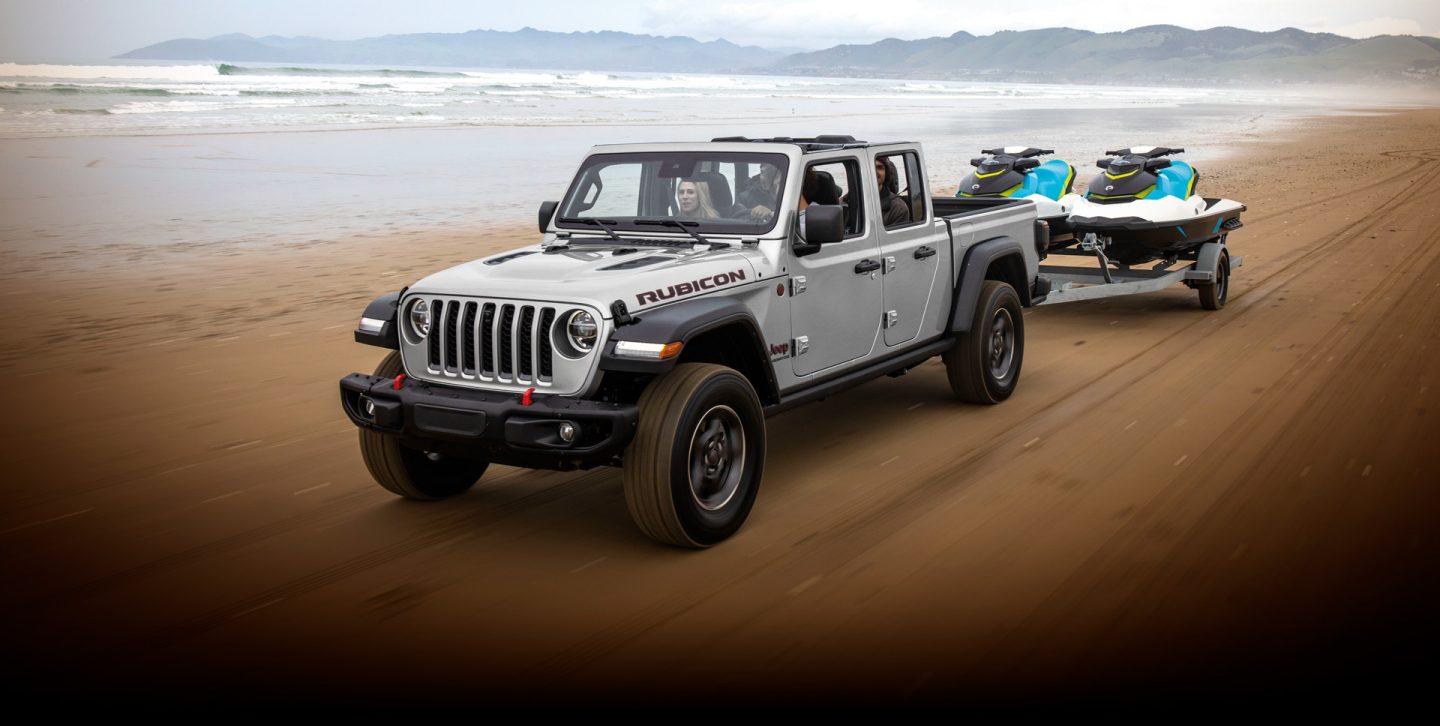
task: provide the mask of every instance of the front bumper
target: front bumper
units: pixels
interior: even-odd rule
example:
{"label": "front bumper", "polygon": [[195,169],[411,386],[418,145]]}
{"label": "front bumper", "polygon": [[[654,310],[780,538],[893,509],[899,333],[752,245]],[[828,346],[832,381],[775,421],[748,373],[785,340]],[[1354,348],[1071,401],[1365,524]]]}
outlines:
{"label": "front bumper", "polygon": [[[535,396],[530,406],[524,404],[521,395],[441,386],[405,378],[397,390],[394,379],[355,373],[340,380],[341,405],[356,426],[400,438],[403,444],[429,451],[482,456],[494,463],[526,467],[563,470],[618,463],[621,454],[634,435],[638,414],[634,404],[616,404],[556,396]],[[571,423],[577,430],[573,442],[562,441],[559,432],[561,423]]]}

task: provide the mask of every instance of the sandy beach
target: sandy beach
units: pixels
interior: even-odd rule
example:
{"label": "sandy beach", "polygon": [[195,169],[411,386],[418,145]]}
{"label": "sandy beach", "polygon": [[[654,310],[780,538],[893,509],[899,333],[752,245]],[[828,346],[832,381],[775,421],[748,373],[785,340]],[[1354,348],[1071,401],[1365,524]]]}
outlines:
{"label": "sandy beach", "polygon": [[383,353],[350,339],[365,302],[434,270],[534,240],[533,228],[396,217],[383,227],[287,240],[7,245],[0,253],[0,287],[9,308],[0,353],[11,413],[4,426],[0,551],[11,685],[37,693],[171,702],[421,704],[664,702],[695,697],[877,703],[1002,702],[1011,697],[1143,700],[1180,694],[1205,698],[1408,692],[1402,677],[1433,661],[1440,414],[1440,110],[1401,110],[1310,118],[1277,139],[1238,139],[1233,154],[1202,165],[1202,194],[1240,199],[1250,208],[1230,245],[1243,258],[1224,311],[1205,313],[1189,289],[1026,311],[1027,353],[1019,392],[1001,407],[965,407],[950,397],[939,362],[770,419],[766,481],[749,522],[734,540],[702,553],[662,549],[629,523],[617,469],[556,473],[494,467],[471,493],[429,505],[396,500],[370,480],[337,400],[336,380],[374,367]]}

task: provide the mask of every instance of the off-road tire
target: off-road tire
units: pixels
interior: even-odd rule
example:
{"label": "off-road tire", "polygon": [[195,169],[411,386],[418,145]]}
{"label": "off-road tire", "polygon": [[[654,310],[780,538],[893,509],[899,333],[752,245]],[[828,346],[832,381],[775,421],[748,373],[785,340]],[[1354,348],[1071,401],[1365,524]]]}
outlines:
{"label": "off-road tire", "polygon": [[953,346],[942,355],[949,383],[955,395],[963,401],[979,404],[996,404],[1008,398],[1015,389],[1020,375],[1024,349],[1024,323],[1020,298],[1012,286],[1002,281],[986,280],[982,286],[969,331],[960,335]]}
{"label": "off-road tire", "polygon": [[730,537],[741,527],[751,510],[761,482],[765,453],[765,421],[762,407],[749,381],[734,369],[714,364],[683,363],[652,381],[640,397],[638,429],[625,454],[623,482],[627,506],[637,527],[653,540],[681,547],[702,549]]}
{"label": "off-road tire", "polygon": [[[363,428],[358,431],[362,457],[371,475],[382,487],[402,497],[415,500],[436,500],[452,496],[468,490],[482,477],[488,465],[486,460],[445,456],[403,446],[396,437],[382,434]],[[391,352],[375,370],[374,375],[391,378],[404,371],[398,352]]]}

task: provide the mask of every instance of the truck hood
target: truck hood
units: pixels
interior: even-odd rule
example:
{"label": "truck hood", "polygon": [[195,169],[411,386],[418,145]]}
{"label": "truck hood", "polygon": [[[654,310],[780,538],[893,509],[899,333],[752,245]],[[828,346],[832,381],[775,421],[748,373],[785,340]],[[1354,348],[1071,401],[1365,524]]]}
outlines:
{"label": "truck hood", "polygon": [[630,312],[754,281],[758,277],[749,256],[760,254],[752,248],[711,248],[584,245],[549,251],[538,245],[469,262],[433,274],[411,285],[408,293],[417,293],[543,301],[586,302],[607,313],[612,300],[624,300]]}

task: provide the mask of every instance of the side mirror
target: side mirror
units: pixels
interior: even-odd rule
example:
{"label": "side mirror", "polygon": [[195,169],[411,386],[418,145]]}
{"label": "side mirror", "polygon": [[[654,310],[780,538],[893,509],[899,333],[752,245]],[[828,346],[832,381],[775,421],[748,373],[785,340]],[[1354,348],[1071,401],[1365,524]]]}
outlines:
{"label": "side mirror", "polygon": [[540,206],[538,216],[538,222],[539,230],[542,234],[546,233],[558,207],[558,201],[545,201]]}
{"label": "side mirror", "polygon": [[1110,163],[1112,159],[1107,158],[1103,159],[1098,159],[1095,163],[1098,168],[1103,169],[1108,169]]}
{"label": "side mirror", "polygon": [[845,236],[843,207],[839,205],[824,205],[812,204],[804,211],[800,225],[801,237],[807,244],[820,245],[841,242]]}
{"label": "side mirror", "polygon": [[1032,157],[1024,157],[1026,158],[1017,159],[1014,165],[1015,170],[1026,170],[1039,167],[1041,163],[1039,159]]}

